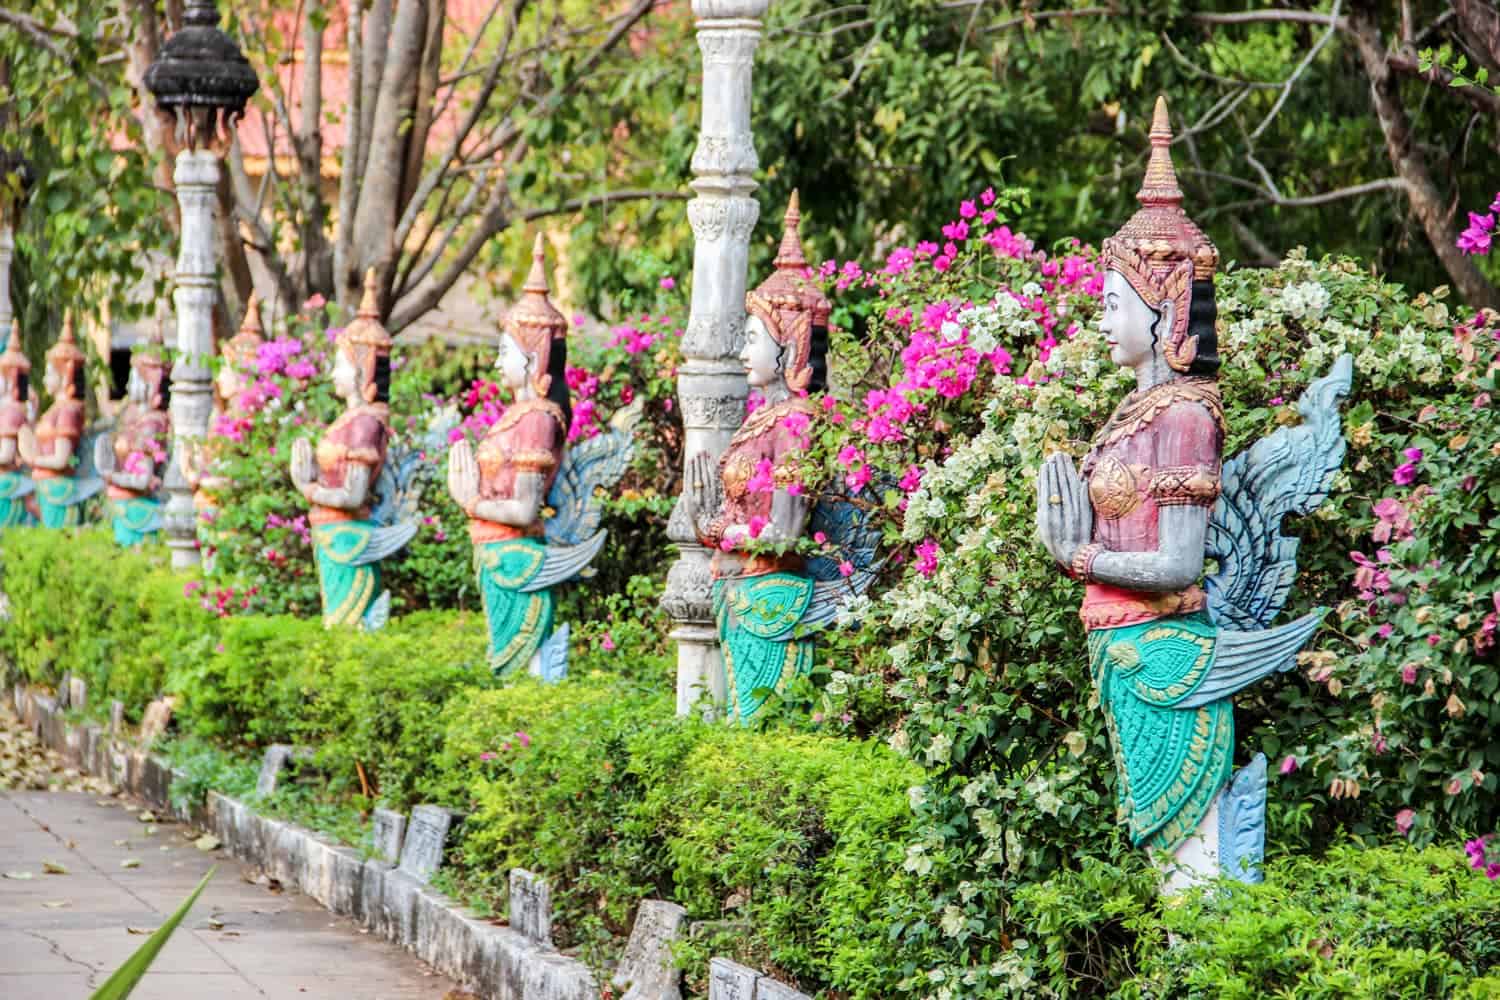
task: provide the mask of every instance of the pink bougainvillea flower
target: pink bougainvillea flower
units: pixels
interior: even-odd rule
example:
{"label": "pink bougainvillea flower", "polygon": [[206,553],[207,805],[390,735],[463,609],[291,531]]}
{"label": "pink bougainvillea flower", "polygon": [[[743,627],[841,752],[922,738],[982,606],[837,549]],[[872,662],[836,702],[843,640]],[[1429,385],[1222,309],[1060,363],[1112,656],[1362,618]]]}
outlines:
{"label": "pink bougainvillea flower", "polygon": [[1459,236],[1455,244],[1462,253],[1474,255],[1485,255],[1490,252],[1496,217],[1496,213],[1481,215],[1474,212],[1468,212],[1469,225]]}
{"label": "pink bougainvillea flower", "polygon": [[995,193],[992,187],[984,189],[986,190],[980,194],[980,202],[987,207],[993,205],[996,199]]}
{"label": "pink bougainvillea flower", "polygon": [[838,569],[841,576],[846,578],[852,575],[854,571],[854,566],[850,561],[844,560],[839,563]]}
{"label": "pink bougainvillea flower", "polygon": [[1403,836],[1407,835],[1412,827],[1416,817],[1416,812],[1408,807],[1399,811],[1395,817],[1395,825],[1398,832]]}
{"label": "pink bougainvillea flower", "polygon": [[820,545],[827,543],[827,537],[825,533],[821,531],[816,531],[813,536],[814,542]]}
{"label": "pink bougainvillea flower", "polygon": [[606,632],[601,639],[601,649],[607,652],[613,651],[616,647],[611,633]]}
{"label": "pink bougainvillea flower", "polygon": [[676,285],[675,278],[669,275],[662,277],[659,283],[659,287],[663,290],[668,291],[675,289]]}
{"label": "pink bougainvillea flower", "polygon": [[315,311],[322,308],[326,303],[325,297],[321,294],[315,293],[303,303],[303,311]]}
{"label": "pink bougainvillea flower", "polygon": [[757,464],[753,475],[746,484],[746,489],[751,492],[768,493],[774,491],[773,464],[769,459],[761,459]]}
{"label": "pink bougainvillea flower", "polygon": [[515,741],[523,750],[530,747],[532,740],[528,733],[524,731],[517,731],[515,734]]}
{"label": "pink bougainvillea flower", "polygon": [[1286,755],[1280,765],[1280,774],[1287,775],[1292,773],[1299,767],[1296,758],[1292,755]]}
{"label": "pink bougainvillea flower", "polygon": [[934,574],[937,568],[940,548],[935,539],[929,537],[917,546],[915,550],[916,559],[915,568],[923,576],[929,578]]}
{"label": "pink bougainvillea flower", "polygon": [[1414,684],[1417,678],[1417,664],[1409,662],[1402,666],[1400,674],[1403,684],[1409,685]]}
{"label": "pink bougainvillea flower", "polygon": [[767,518],[759,515],[755,515],[750,518],[748,524],[748,530],[750,538],[757,539],[763,533],[769,522]]}

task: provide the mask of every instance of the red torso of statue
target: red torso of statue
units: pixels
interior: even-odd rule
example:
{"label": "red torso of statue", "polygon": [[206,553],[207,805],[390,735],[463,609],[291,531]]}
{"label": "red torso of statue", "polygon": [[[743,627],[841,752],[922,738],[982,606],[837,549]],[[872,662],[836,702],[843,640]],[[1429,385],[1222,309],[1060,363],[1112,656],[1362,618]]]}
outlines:
{"label": "red torso of statue", "polygon": [[[66,442],[71,445],[75,453],[85,430],[86,421],[84,404],[80,401],[69,399],[60,399],[49,408],[38,421],[35,433],[37,454],[42,457],[50,457],[56,454],[59,442]],[[76,465],[64,470],[53,470],[38,468],[32,470],[32,479],[42,479],[73,475]]]}
{"label": "red torso of statue", "polygon": [[[1182,377],[1127,396],[1098,436],[1082,467],[1094,513],[1093,540],[1116,552],[1157,551],[1160,508],[1172,505],[1214,506],[1220,491],[1220,468],[1225,426],[1217,383],[1211,378]],[[1081,613],[1087,629],[1114,627],[1202,609],[1206,595],[1196,584],[1175,593],[1149,593],[1090,582]]]}
{"label": "red torso of statue", "polygon": [[[28,414],[26,404],[13,399],[0,400],[0,440],[8,439],[14,442],[18,441],[21,429],[28,423]],[[0,465],[0,472],[10,472],[18,470],[22,465],[17,448],[15,461],[8,465]]]}
{"label": "red torso of statue", "polygon": [[[786,425],[787,418],[799,414],[809,426],[817,415],[817,404],[804,397],[792,397],[784,402],[758,410],[749,417],[735,434],[720,461],[719,469],[723,490],[723,505],[702,542],[714,548],[713,569],[716,575],[748,576],[785,570],[794,572],[802,567],[801,559],[793,553],[781,556],[766,554],[749,557],[730,557],[717,547],[730,526],[751,524],[756,519],[768,524],[771,518],[773,490],[802,480],[796,456],[808,434],[806,427],[795,431]],[[771,488],[751,489],[751,482],[765,461],[771,465]]]}
{"label": "red torso of statue", "polygon": [[144,491],[127,490],[110,483],[107,489],[108,496],[114,499],[127,499],[152,494],[160,487],[159,470],[165,461],[171,436],[170,417],[166,412],[138,407],[132,404],[121,414],[120,429],[113,441],[116,469],[129,473],[151,470],[152,476]]}
{"label": "red torso of statue", "polygon": [[[378,404],[365,404],[346,411],[331,425],[318,442],[315,454],[318,472],[317,485],[332,489],[343,489],[351,462],[369,469],[369,483],[372,489],[385,461],[390,433],[388,422],[388,407]],[[313,504],[308,519],[313,525],[342,520],[358,520],[368,517],[368,508],[347,510]]]}
{"label": "red torso of statue", "polygon": [[[507,500],[513,498],[516,475],[521,472],[538,472],[544,476],[543,498],[549,493],[560,468],[566,436],[562,410],[549,400],[537,398],[510,407],[488,431],[478,446],[476,460],[479,470],[479,499],[484,500]],[[541,521],[524,528],[471,517],[469,530],[472,541],[476,544],[542,535]]]}

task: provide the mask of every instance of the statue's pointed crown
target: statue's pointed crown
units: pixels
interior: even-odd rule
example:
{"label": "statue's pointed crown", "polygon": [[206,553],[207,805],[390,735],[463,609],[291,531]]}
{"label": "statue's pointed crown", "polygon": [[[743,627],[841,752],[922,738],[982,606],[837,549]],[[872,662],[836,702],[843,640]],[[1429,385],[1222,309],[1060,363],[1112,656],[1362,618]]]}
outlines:
{"label": "statue's pointed crown", "polygon": [[[379,283],[374,267],[367,269],[364,281],[363,295],[354,320],[348,324],[338,338],[341,344],[364,350],[373,350],[375,354],[388,356],[392,348],[393,338],[381,322],[379,306]],[[259,326],[258,307],[255,316],[255,323]]]}
{"label": "statue's pointed crown", "polygon": [[260,347],[265,343],[258,294],[253,290],[247,303],[246,312],[238,332],[221,346],[221,354],[231,363],[246,367],[252,365],[257,359]]}
{"label": "statue's pointed crown", "polygon": [[[1153,271],[1165,272],[1182,260],[1192,261],[1195,280],[1211,279],[1218,265],[1218,252],[1210,240],[1182,209],[1183,195],[1178,183],[1170,151],[1173,136],[1165,96],[1158,96],[1150,132],[1151,151],[1142,185],[1137,195],[1141,207],[1116,234],[1104,241],[1103,248],[1107,269],[1119,256],[1140,256],[1149,260]],[[1160,301],[1142,293],[1154,306]]]}
{"label": "statue's pointed crown", "polygon": [[1182,208],[1183,193],[1179,187],[1170,152],[1172,134],[1166,98],[1158,96],[1150,132],[1151,153],[1137,198],[1141,206],[1120,230],[1101,244],[1104,269],[1119,272],[1148,305],[1159,310],[1164,302],[1174,302],[1174,318],[1164,346],[1164,355],[1174,371],[1187,372],[1196,356],[1197,338],[1187,336],[1193,282],[1211,280],[1218,265],[1218,250]]}
{"label": "statue's pointed crown", "polygon": [[65,310],[62,329],[57,342],[46,352],[46,361],[49,367],[61,374],[70,374],[85,363],[85,356],[75,340],[72,314],[70,310]]}
{"label": "statue's pointed crown", "polygon": [[28,375],[31,370],[31,364],[22,348],[21,342],[22,338],[20,324],[18,319],[13,319],[11,328],[4,352],[0,354],[0,371],[12,377],[19,373]]}
{"label": "statue's pointed crown", "polygon": [[520,298],[511,308],[505,317],[504,328],[526,351],[538,357],[541,371],[545,372],[552,341],[566,338],[568,330],[567,318],[552,304],[545,264],[546,241],[543,233],[538,232],[533,245],[531,266]]}

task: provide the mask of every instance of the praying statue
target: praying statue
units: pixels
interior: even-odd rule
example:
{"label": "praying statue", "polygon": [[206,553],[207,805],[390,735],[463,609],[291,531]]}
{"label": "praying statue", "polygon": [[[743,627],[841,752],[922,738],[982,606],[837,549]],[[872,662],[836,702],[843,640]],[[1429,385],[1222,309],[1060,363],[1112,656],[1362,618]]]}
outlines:
{"label": "praying statue", "polygon": [[545,269],[543,236],[538,233],[522,297],[507,313],[495,364],[512,401],[475,447],[467,440],[458,440],[449,448],[448,487],[453,498],[469,517],[475,572],[489,631],[489,666],[497,677],[524,670],[552,683],[566,675],[568,628],[554,629],[553,588],[584,573],[603,546],[607,534],[598,527],[603,512],[597,493],[618,483],[633,455],[632,427],[639,417],[639,404],[617,413],[611,430],[568,447],[571,407],[566,374],[567,319],[551,304]]}
{"label": "praying statue", "polygon": [[[1114,750],[1118,807],[1134,845],[1152,850],[1170,892],[1221,874],[1243,881],[1259,881],[1264,844],[1266,761],[1257,753],[1236,773],[1232,695],[1274,672],[1291,670],[1299,651],[1320,625],[1324,609],[1272,628],[1294,580],[1296,541],[1280,534],[1284,515],[1309,513],[1323,501],[1346,448],[1337,403],[1351,386],[1352,360],[1345,356],[1298,401],[1303,424],[1281,429],[1222,464],[1226,424],[1217,376],[1219,364],[1213,279],[1218,251],[1185,213],[1170,154],[1171,128],[1165,99],[1158,100],[1150,133],[1151,154],[1135,215],[1101,248],[1105,276],[1101,328],[1113,362],[1134,371],[1136,384],[1094,439],[1079,473],[1066,453],[1050,454],[1037,474],[1040,539],[1065,572],[1086,585],[1081,615],[1087,634],[1091,671]],[[1217,571],[1200,585],[1206,558],[1217,560]]]}
{"label": "praying statue", "polygon": [[[683,503],[702,544],[712,549],[712,605],[719,634],[730,716],[745,724],[756,718],[770,698],[813,670],[813,631],[831,622],[844,602],[866,590],[873,577],[870,547],[855,561],[822,553],[810,559],[795,550],[798,540],[817,534],[827,537],[829,553],[849,545],[860,535],[861,519],[847,497],[822,496],[801,460],[821,410],[813,395],[825,389],[830,302],[813,279],[801,246],[799,201],[794,193],[783,220],[784,228],[772,275],[746,296],[745,340],[741,358],[750,388],[763,402],[746,418],[717,464],[706,452],[696,455],[689,465]],[[847,577],[837,569],[845,561],[856,567]]]}
{"label": "praying statue", "polygon": [[184,478],[192,490],[201,530],[213,520],[217,504],[216,493],[229,484],[215,467],[218,450],[226,440],[237,437],[252,418],[243,403],[244,393],[252,387],[254,370],[260,349],[265,343],[257,294],[252,293],[239,331],[220,346],[220,366],[214,377],[210,435],[184,452],[181,463]]}
{"label": "praying statue", "polygon": [[293,483],[308,501],[325,627],[355,626],[372,631],[383,627],[390,615],[390,593],[381,590],[380,560],[401,551],[415,534],[419,523],[414,518],[385,525],[371,515],[391,436],[389,407],[392,338],[380,322],[377,280],[373,268],[366,275],[363,298],[356,317],[336,338],[332,378],[334,393],[346,403],[345,411],[324,431],[315,450],[304,437],[293,445],[290,467]]}
{"label": "praying statue", "polygon": [[53,401],[33,427],[23,425],[18,434],[18,443],[23,462],[30,467],[35,490],[36,516],[44,526],[53,529],[74,526],[82,521],[82,505],[103,489],[103,481],[79,466],[84,453],[80,447],[87,429],[85,356],[75,340],[71,313],[65,313],[62,331],[57,342],[47,353],[44,387]]}
{"label": "praying statue", "polygon": [[115,542],[125,548],[155,539],[161,527],[164,497],[160,496],[172,435],[169,402],[168,367],[160,329],[133,350],[125,405],[119,415],[114,435],[102,434],[95,441],[95,465],[105,481]]}
{"label": "praying statue", "polygon": [[34,400],[30,393],[29,380],[31,365],[21,348],[20,321],[14,321],[5,349],[0,355],[0,529],[34,523],[34,518],[26,504],[35,489],[20,452],[19,440],[24,430],[29,433],[35,417]]}

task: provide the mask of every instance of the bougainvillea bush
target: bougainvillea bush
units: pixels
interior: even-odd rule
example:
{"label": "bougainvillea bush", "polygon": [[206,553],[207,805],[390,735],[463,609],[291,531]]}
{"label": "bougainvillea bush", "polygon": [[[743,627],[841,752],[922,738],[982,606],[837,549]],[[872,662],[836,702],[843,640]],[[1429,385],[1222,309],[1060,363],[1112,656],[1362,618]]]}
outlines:
{"label": "bougainvillea bush", "polygon": [[[808,460],[835,489],[882,481],[891,579],[847,615],[865,622],[855,635],[826,644],[812,718],[862,731],[876,730],[927,767],[927,781],[911,793],[926,835],[908,847],[907,868],[926,890],[899,902],[912,961],[906,989],[943,996],[1029,994],[1039,977],[1065,995],[1109,965],[1111,949],[1131,936],[1106,918],[1064,956],[1016,946],[1029,932],[1015,895],[1092,856],[1115,866],[1123,885],[1145,865],[1115,824],[1108,743],[1087,673],[1077,584],[1061,576],[1034,538],[1034,472],[1047,451],[1060,448],[1079,458],[1133,379],[1111,365],[1093,323],[1100,281],[1095,251],[1068,241],[1044,252],[1000,222],[988,194],[964,206],[939,243],[894,250],[880,268],[823,265],[868,365],[846,371]],[[1337,609],[1294,673],[1259,685],[1236,699],[1240,754],[1272,757],[1270,850],[1320,849],[1349,835],[1425,842],[1493,829],[1500,812],[1497,789],[1496,550],[1500,433],[1492,403],[1500,333],[1495,316],[1454,311],[1442,291],[1413,296],[1366,273],[1352,260],[1314,260],[1297,251],[1273,271],[1226,268],[1217,282],[1223,389],[1230,426],[1226,458],[1296,417],[1296,397],[1344,351],[1355,356],[1355,387],[1345,409],[1350,451],[1324,508],[1288,528],[1302,539],[1298,585],[1289,614],[1321,604]]]}
{"label": "bougainvillea bush", "polygon": [[[331,388],[331,351],[343,319],[337,306],[314,299],[281,323],[245,373],[250,380],[239,401],[248,417],[216,420],[209,433],[225,480],[214,509],[205,513],[213,574],[191,587],[193,599],[224,615],[247,611],[317,615],[318,594],[306,505],[286,471],[292,442],[301,436],[314,440],[342,409]],[[681,426],[673,394],[681,333],[680,305],[665,280],[652,308],[594,338],[574,330],[567,376],[573,402],[570,442],[605,431],[613,414],[636,403],[640,414],[634,463],[617,494],[607,498],[606,522],[612,538],[595,570],[599,585],[588,589],[599,599],[629,592],[641,567],[660,562],[680,458]],[[477,441],[503,414],[509,399],[493,377],[494,345],[449,348],[435,342],[412,345],[398,342],[393,352],[391,397],[392,457],[416,455],[406,487],[418,494],[419,531],[407,549],[384,565],[383,583],[391,590],[398,610],[479,606],[472,576],[466,518],[446,491],[446,445],[464,436]],[[577,595],[570,595],[580,618],[592,617]]]}

